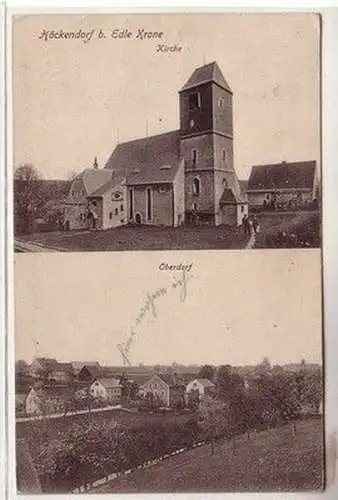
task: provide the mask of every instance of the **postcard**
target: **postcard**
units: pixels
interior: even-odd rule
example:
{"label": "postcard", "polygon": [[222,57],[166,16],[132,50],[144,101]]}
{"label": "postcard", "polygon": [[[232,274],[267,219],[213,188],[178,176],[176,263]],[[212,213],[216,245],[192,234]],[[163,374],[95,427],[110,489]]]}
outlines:
{"label": "postcard", "polygon": [[323,368],[321,127],[320,16],[312,13],[161,13],[154,14],[21,14],[11,16],[12,154],[13,159],[15,406],[16,489],[19,494],[281,492],[322,491],[325,485]]}

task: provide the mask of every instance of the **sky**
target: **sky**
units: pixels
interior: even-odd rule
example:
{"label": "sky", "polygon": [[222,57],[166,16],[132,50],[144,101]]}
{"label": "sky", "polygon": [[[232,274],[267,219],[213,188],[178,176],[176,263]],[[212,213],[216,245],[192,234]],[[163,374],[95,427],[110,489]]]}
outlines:
{"label": "sky", "polygon": [[[247,179],[253,164],[287,161],[320,160],[319,117],[319,19],[314,14],[202,14],[110,15],[50,15],[24,16],[14,19],[12,51],[13,58],[12,91],[13,123],[13,168],[23,163],[32,163],[45,178],[65,178],[92,165],[95,155],[101,168],[118,142],[172,130],[179,128],[178,92],[197,66],[216,60],[234,94],[234,141],[235,167],[240,178]],[[94,30],[93,38],[85,44],[82,40],[44,40],[39,38],[44,30]],[[134,39],[138,29],[163,32],[164,44],[182,46],[181,52],[156,53],[157,41]],[[110,35],[113,29],[128,30],[134,34],[131,39],[113,39]],[[96,36],[101,29],[107,37],[100,40]]]}
{"label": "sky", "polygon": [[[309,362],[321,362],[322,352],[321,279],[320,249],[307,250],[237,251],[104,252],[45,254],[15,254],[15,358],[30,361],[34,356],[54,357],[62,361],[93,360],[109,365],[123,364],[117,344],[126,344],[133,328],[135,334],[128,354],[131,364],[170,364],[174,362],[186,364],[230,364],[235,366],[260,363],[265,356],[274,364],[298,362],[303,358]],[[158,270],[161,263],[192,265],[185,288],[181,285],[173,286],[182,277],[181,273]],[[146,303],[148,293],[158,295],[153,304],[137,324],[137,319]]]}

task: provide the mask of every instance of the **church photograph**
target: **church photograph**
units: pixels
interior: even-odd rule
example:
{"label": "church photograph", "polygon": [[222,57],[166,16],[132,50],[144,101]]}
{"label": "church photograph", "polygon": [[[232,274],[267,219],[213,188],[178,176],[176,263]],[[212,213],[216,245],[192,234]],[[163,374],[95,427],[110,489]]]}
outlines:
{"label": "church photograph", "polygon": [[[54,251],[287,248],[320,246],[321,222],[320,152],[319,49],[318,20],[315,15],[274,16],[230,14],[210,17],[216,29],[206,31],[203,37],[197,36],[204,20],[202,15],[182,16],[183,21],[169,24],[167,16],[106,16],[100,32],[87,16],[81,31],[91,37],[90,42],[68,43],[66,55],[60,59],[55,17],[48,17],[50,29],[43,35],[50,60],[59,60],[59,68],[42,72],[46,87],[47,114],[54,122],[47,122],[42,102],[33,103],[34,89],[20,91],[27,106],[16,122],[19,129],[32,117],[34,128],[42,120],[39,136],[46,140],[42,145],[27,141],[17,149],[14,176],[15,251]],[[34,67],[22,46],[13,46],[19,70],[14,78],[18,86],[25,73]],[[68,70],[72,53],[78,62],[69,72],[75,77],[66,84],[62,72]],[[139,30],[140,20],[161,27],[149,31]],[[61,97],[66,101],[61,117],[55,114]],[[109,30],[110,20],[118,21],[125,29]],[[33,200],[25,200],[28,185]],[[180,26],[186,26],[192,35],[187,36]],[[28,58],[26,71],[22,67],[25,54]],[[288,43],[284,44],[284,28],[288,34]],[[42,53],[42,64],[47,64],[47,56]],[[41,51],[43,47],[32,42],[35,49]],[[24,30],[31,29],[28,19]],[[57,144],[53,140],[53,132],[57,134]],[[101,60],[95,57],[103,50]],[[165,38],[168,44],[158,44]]]}
{"label": "church photograph", "polygon": [[9,487],[17,495],[58,494],[65,496],[99,494],[165,494],[260,493],[284,494],[322,492],[326,484],[325,458],[332,431],[325,405],[327,393],[323,352],[335,352],[327,344],[327,294],[323,305],[323,279],[333,275],[326,270],[330,257],[326,240],[322,252],[322,206],[327,207],[329,159],[322,150],[321,96],[322,25],[327,30],[326,15],[303,11],[193,11],[98,11],[60,10],[12,15],[9,33],[10,84],[8,170],[7,225],[5,331],[6,407],[13,418],[8,420]]}

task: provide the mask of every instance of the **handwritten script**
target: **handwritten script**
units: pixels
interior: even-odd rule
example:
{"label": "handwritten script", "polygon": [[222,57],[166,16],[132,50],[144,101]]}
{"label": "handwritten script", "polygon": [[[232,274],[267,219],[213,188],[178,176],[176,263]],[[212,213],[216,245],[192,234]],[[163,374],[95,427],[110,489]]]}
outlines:
{"label": "handwritten script", "polygon": [[180,302],[185,302],[187,295],[187,289],[188,277],[186,272],[184,269],[180,277],[174,277],[170,286],[156,289],[152,294],[148,292],[144,300],[144,304],[137,316],[135,321],[135,325],[130,327],[130,334],[126,342],[118,344],[117,347],[120,353],[124,365],[131,365],[130,358],[130,353],[132,345],[138,333],[138,329],[147,316],[151,316],[157,319],[157,306],[159,299],[167,295],[169,291],[175,289],[179,290],[179,298]]}

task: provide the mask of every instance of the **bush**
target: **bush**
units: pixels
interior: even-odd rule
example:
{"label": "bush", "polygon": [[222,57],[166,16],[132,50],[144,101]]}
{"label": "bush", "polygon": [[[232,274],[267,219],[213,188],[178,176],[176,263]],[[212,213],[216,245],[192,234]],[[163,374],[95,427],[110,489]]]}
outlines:
{"label": "bush", "polygon": [[113,473],[117,473],[132,469],[149,461],[158,458],[179,448],[191,446],[198,436],[198,431],[196,421],[192,419],[186,423],[164,422],[160,421],[132,428],[128,428],[111,423],[100,423],[88,422],[81,424],[73,424],[59,437],[39,445],[35,451],[35,460],[43,491],[47,493],[64,492],[69,492],[84,485],[85,480],[89,485],[98,479]]}

